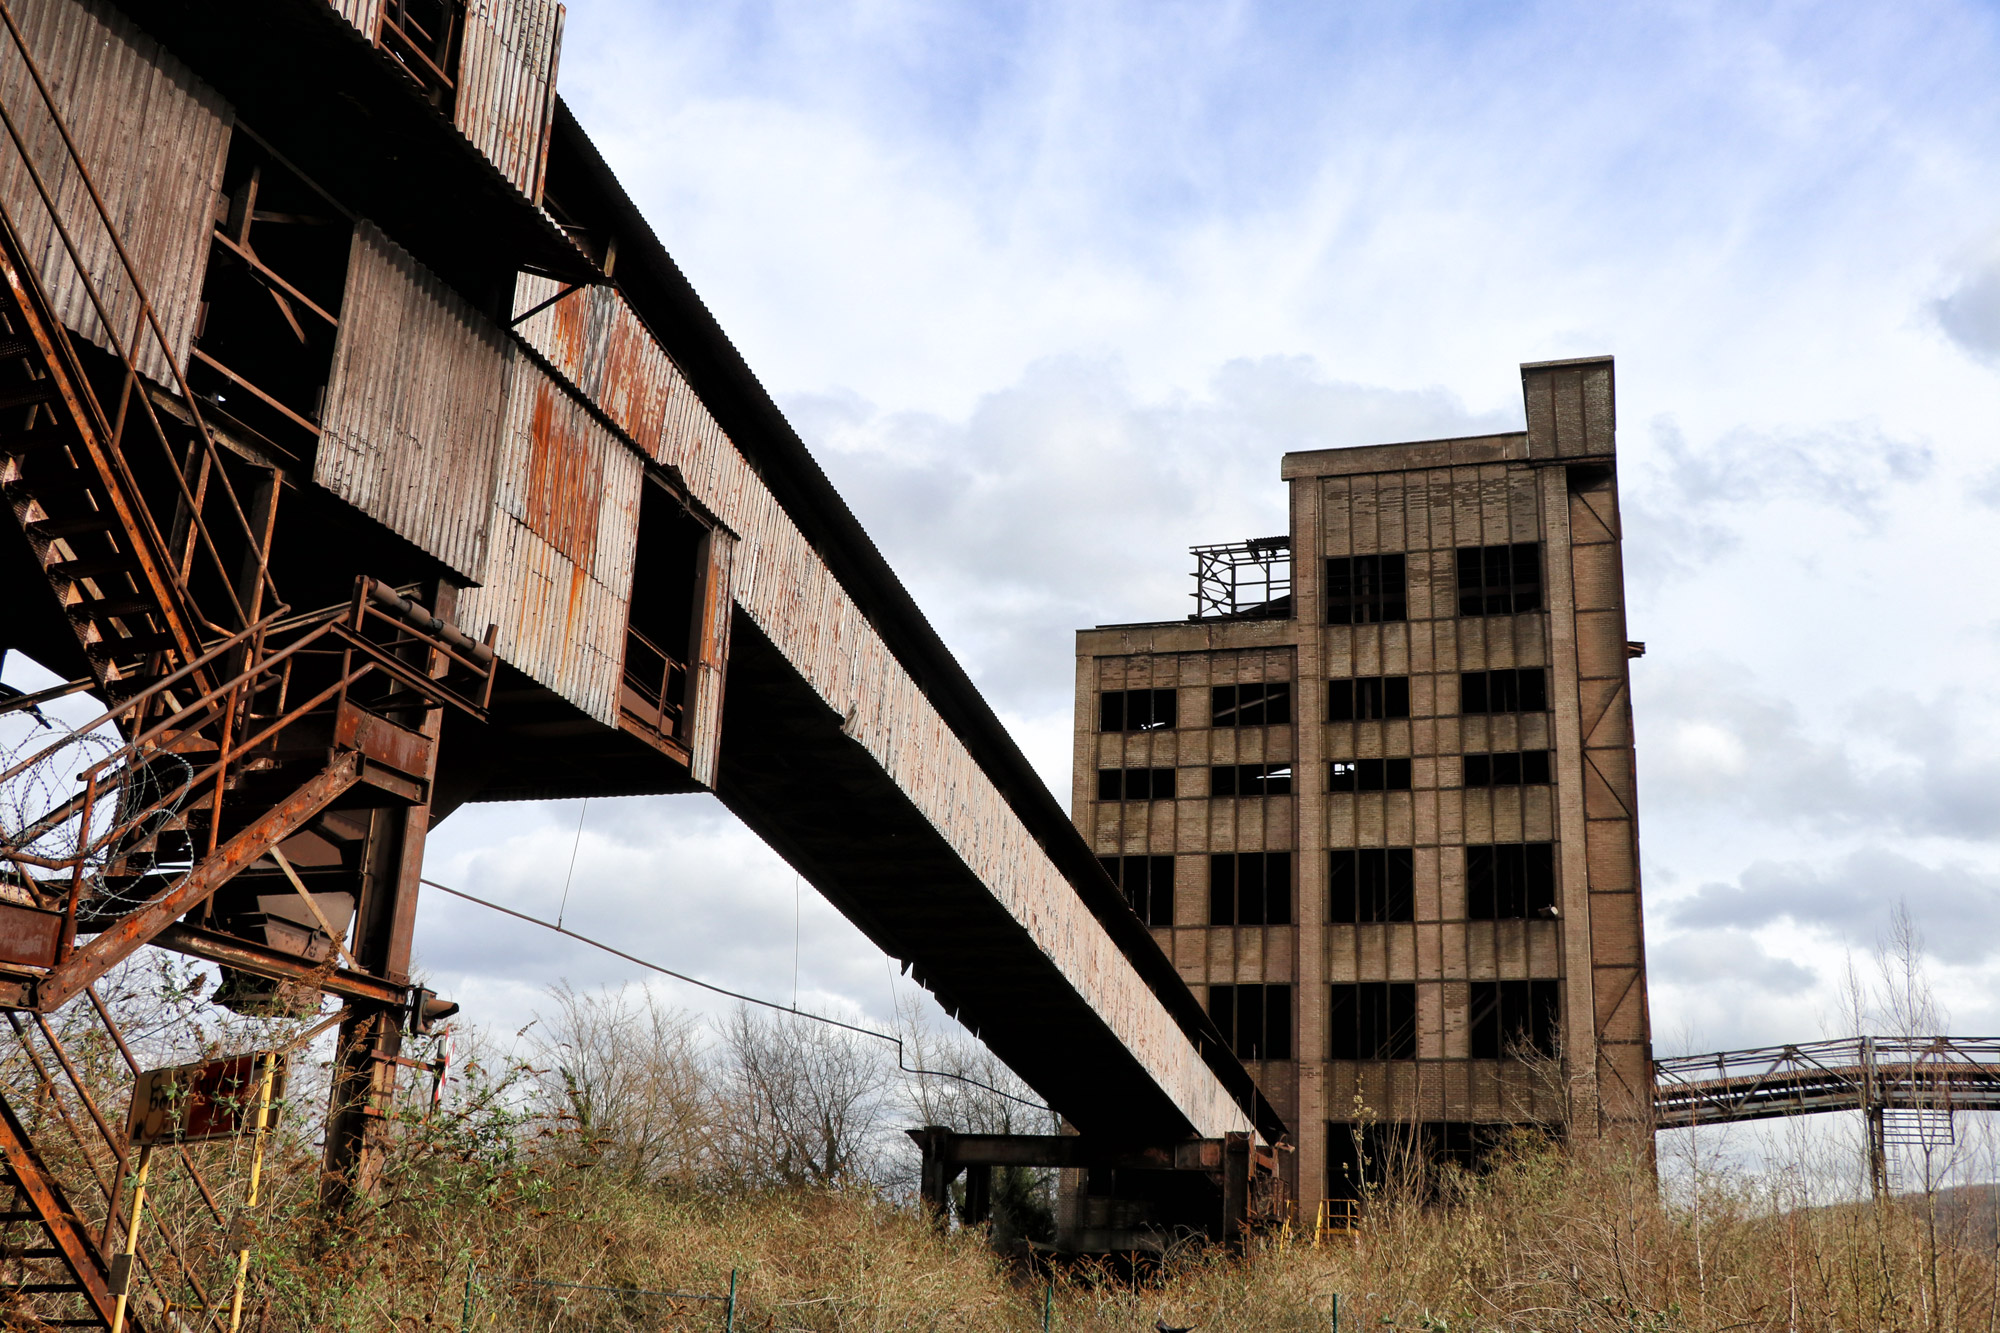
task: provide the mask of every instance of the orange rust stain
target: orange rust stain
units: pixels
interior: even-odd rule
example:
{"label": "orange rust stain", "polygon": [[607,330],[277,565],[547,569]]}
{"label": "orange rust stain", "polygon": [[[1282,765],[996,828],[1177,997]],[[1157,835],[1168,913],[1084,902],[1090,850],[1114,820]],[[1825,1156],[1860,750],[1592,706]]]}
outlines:
{"label": "orange rust stain", "polygon": [[606,411],[650,456],[657,458],[664,426],[670,378],[665,359],[628,311],[621,308],[610,334],[605,371],[600,398]]}
{"label": "orange rust stain", "polygon": [[578,642],[576,619],[582,605],[587,576],[585,571],[580,565],[573,568],[571,574],[571,584],[567,606],[565,610],[562,655],[563,661],[567,664],[571,647]]}
{"label": "orange rust stain", "polygon": [[565,403],[559,409],[555,387],[539,382],[532,413],[529,470],[525,502],[527,526],[582,569],[589,569],[594,555],[602,481],[601,468],[576,420],[581,411]]}
{"label": "orange rust stain", "polygon": [[588,338],[588,318],[591,292],[577,289],[550,306],[549,313],[553,316],[552,343],[555,354],[551,359],[573,379],[578,379],[584,371]]}

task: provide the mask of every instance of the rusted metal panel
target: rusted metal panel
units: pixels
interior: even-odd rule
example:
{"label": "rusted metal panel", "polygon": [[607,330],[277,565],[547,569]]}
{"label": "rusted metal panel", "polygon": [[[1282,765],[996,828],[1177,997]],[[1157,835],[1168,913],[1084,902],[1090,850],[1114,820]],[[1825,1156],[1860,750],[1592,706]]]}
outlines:
{"label": "rusted metal panel", "polygon": [[553,0],[472,0],[467,4],[455,102],[455,120],[462,132],[529,198],[539,203],[565,8]]}
{"label": "rusted metal panel", "polygon": [[632,574],[643,463],[555,381],[518,352],[510,360],[484,586],[465,590],[460,599],[461,624],[497,626],[496,651],[509,662],[608,726],[618,725],[617,698]]}
{"label": "rusted metal panel", "polygon": [[365,220],[355,228],[334,362],[322,416],[324,433],[315,463],[315,480],[471,580],[483,578],[508,350],[503,336],[376,227]]}
{"label": "rusted metal panel", "polygon": [[331,0],[332,7],[346,19],[372,43],[377,37],[382,7],[382,0]]}
{"label": "rusted metal panel", "polygon": [[428,776],[432,770],[434,743],[429,737],[350,704],[344,704],[337,712],[334,733],[334,746],[357,750],[370,760],[405,774]]}
{"label": "rusted metal panel", "polygon": [[[104,0],[14,0],[13,13],[143,285],[171,348],[172,364],[185,368],[233,117],[224,99]],[[111,316],[113,327],[143,374],[162,383],[172,380],[167,354],[144,324],[139,298],[17,50],[0,33],[0,92]],[[109,348],[112,343],[16,149],[0,141],[0,195],[62,322],[95,344]]]}
{"label": "rusted metal panel", "polygon": [[36,908],[14,902],[0,902],[0,962],[52,968],[58,960],[63,932],[64,917],[61,912]]}
{"label": "rusted metal panel", "polygon": [[732,573],[737,542],[733,534],[715,529],[705,541],[696,592],[695,653],[689,680],[690,697],[689,718],[690,777],[711,790],[717,784],[722,708],[733,596]]}
{"label": "rusted metal panel", "polygon": [[[259,1103],[282,1105],[289,1067],[288,1057],[282,1053],[253,1052],[172,1067],[143,1071],[136,1080],[126,1123],[127,1141],[134,1146],[190,1143],[232,1138],[260,1129]],[[266,1094],[262,1088],[268,1059],[272,1085]]]}
{"label": "rusted metal panel", "polygon": [[675,410],[685,412],[693,397],[677,367],[655,341],[615,287],[601,286],[575,289],[562,296],[564,286],[551,279],[523,274],[516,285],[515,316],[544,307],[519,325],[517,332],[576,388],[600,407],[643,452],[657,459],[659,443]]}

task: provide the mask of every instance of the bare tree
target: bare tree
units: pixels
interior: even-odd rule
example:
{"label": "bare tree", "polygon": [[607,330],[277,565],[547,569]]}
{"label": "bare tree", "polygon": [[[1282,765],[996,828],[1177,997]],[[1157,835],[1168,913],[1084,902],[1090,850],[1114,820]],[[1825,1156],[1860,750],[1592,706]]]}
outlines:
{"label": "bare tree", "polygon": [[741,1179],[757,1184],[828,1185],[871,1179],[882,1164],[881,1139],[887,1117],[888,1068],[881,1048],[859,1036],[801,1018],[765,1018],[740,1005],[722,1025],[725,1133],[730,1166]]}
{"label": "bare tree", "polygon": [[580,1152],[604,1168],[647,1183],[699,1174],[713,1165],[715,1090],[705,1063],[696,1022],[686,1013],[663,1005],[642,987],[635,998],[628,989],[583,994],[564,982],[551,991],[553,1012],[542,1019],[535,1048],[544,1102],[550,1109],[574,1118]]}
{"label": "bare tree", "polygon": [[943,1033],[927,1022],[921,999],[906,994],[898,1002],[898,1028],[904,1044],[907,1065],[920,1072],[906,1078],[903,1099],[920,1124],[944,1126],[962,1133],[1020,1134],[1050,1134],[1058,1132],[1059,1122],[1052,1113],[1037,1106],[1038,1096],[980,1042]]}

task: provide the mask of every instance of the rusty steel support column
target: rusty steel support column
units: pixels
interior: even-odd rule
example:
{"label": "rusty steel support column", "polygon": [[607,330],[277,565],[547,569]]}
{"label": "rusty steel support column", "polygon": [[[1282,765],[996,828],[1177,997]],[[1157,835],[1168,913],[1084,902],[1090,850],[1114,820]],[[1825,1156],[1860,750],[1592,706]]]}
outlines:
{"label": "rusty steel support column", "polygon": [[[373,1193],[378,1176],[387,1118],[393,1102],[405,1015],[398,1006],[358,1003],[340,1028],[326,1134],[326,1172],[321,1201],[330,1212],[342,1210],[355,1198]],[[356,927],[355,956],[365,973],[406,983],[428,810],[428,805],[376,810],[372,816]]]}
{"label": "rusty steel support column", "polygon": [[1224,1135],[1222,1173],[1222,1215],[1221,1240],[1232,1246],[1241,1245],[1247,1237],[1250,1217],[1251,1179],[1254,1158],[1252,1134],[1230,1131]]}
{"label": "rusty steel support column", "polygon": [[[406,1014],[400,1006],[357,1003],[340,1029],[327,1123],[322,1205],[329,1214],[345,1209],[356,1197],[374,1193],[395,1092]],[[407,805],[378,808],[372,812],[354,925],[353,954],[363,973],[407,985],[425,843],[430,821],[429,796],[434,786],[443,711],[431,708],[419,719],[405,719],[430,741],[423,776],[425,800]],[[439,615],[449,619],[455,607],[455,589],[442,584],[433,603]],[[445,668],[433,661],[429,671],[441,676]]]}
{"label": "rusty steel support column", "polygon": [[1862,1099],[1867,1139],[1866,1147],[1868,1171],[1872,1195],[1877,1199],[1887,1199],[1891,1194],[1886,1146],[1886,1096],[1882,1086],[1875,1042],[1873,1037],[1863,1037],[1861,1041]]}

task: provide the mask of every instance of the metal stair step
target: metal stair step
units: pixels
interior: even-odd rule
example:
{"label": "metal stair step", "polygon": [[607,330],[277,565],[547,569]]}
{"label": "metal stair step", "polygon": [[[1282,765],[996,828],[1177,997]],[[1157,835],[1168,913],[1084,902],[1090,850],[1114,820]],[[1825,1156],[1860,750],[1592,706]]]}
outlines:
{"label": "metal stair step", "polygon": [[92,657],[111,660],[147,654],[175,647],[175,639],[168,633],[143,633],[124,637],[101,639],[88,645],[86,651]]}
{"label": "metal stair step", "polygon": [[116,556],[59,561],[44,567],[49,575],[73,581],[88,578],[100,578],[105,574],[126,573],[136,573],[136,566],[122,554]]}
{"label": "metal stair step", "polygon": [[74,618],[81,619],[100,620],[114,617],[125,618],[157,612],[156,604],[146,599],[127,596],[123,597],[89,598],[66,606],[65,611]]}
{"label": "metal stair step", "polygon": [[33,385],[0,392],[0,411],[47,402],[54,398],[56,387],[53,380],[42,380]]}
{"label": "metal stair step", "polygon": [[111,515],[97,513],[82,516],[46,519],[32,522],[27,525],[29,534],[34,539],[49,540],[96,532],[114,531],[118,526],[117,520]]}

